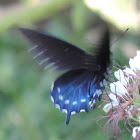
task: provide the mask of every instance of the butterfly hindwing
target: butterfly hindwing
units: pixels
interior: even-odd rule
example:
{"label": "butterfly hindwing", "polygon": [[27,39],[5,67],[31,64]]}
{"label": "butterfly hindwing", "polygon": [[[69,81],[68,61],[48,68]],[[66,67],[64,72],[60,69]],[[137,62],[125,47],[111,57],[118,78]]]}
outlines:
{"label": "butterfly hindwing", "polygon": [[[94,78],[92,73],[89,71],[84,69],[80,69],[80,70],[69,71],[57,79],[54,84],[54,87],[51,93],[51,97],[56,107],[60,109],[61,111],[66,113],[67,114],[66,123],[67,125],[69,122],[70,116],[73,114],[81,112],[88,112],[90,108],[90,106],[89,104],[91,100],[90,92],[90,88],[91,88],[90,84],[93,79]],[[97,96],[94,97],[97,98]]]}

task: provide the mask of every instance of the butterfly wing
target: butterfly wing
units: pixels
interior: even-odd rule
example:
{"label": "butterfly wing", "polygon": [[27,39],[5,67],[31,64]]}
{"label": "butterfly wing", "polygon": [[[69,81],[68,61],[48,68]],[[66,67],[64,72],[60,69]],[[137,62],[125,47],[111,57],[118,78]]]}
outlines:
{"label": "butterfly wing", "polygon": [[95,105],[96,104],[97,96],[95,94],[93,99],[90,95],[91,95],[91,89],[93,90],[94,88],[94,84],[91,88],[91,81],[92,82],[94,78],[94,74],[92,72],[85,69],[81,69],[79,70],[69,71],[60,77],[55,81],[54,86],[51,93],[51,98],[54,103],[55,106],[61,110],[61,111],[66,113],[67,115],[66,120],[66,124],[68,124],[70,119],[70,116],[73,114],[81,112],[88,112],[90,108],[90,106],[89,104],[92,98],[92,99]]}
{"label": "butterfly wing", "polygon": [[95,56],[92,56],[87,53],[79,48],[62,40],[56,38],[52,36],[35,31],[27,29],[20,28],[20,30],[25,36],[35,47],[31,48],[30,51],[35,55],[34,58],[37,58],[40,62],[45,68],[52,64],[58,68],[56,69],[63,70],[70,70],[57,79],[54,84],[54,87],[51,93],[51,97],[56,107],[60,109],[62,112],[66,112],[67,115],[66,120],[66,124],[68,124],[70,119],[70,116],[75,113],[78,113],[83,111],[88,112],[91,106],[93,108],[95,107],[97,98],[101,99],[100,98],[101,93],[102,95],[102,90],[105,88],[103,84],[103,80],[106,79],[106,71],[110,61],[110,54],[109,37],[109,33],[108,28],[105,32],[103,36],[102,43],[103,44],[99,45],[95,51]]}
{"label": "butterfly wing", "polygon": [[104,31],[102,35],[101,42],[94,51],[95,56],[94,54],[96,61],[95,59],[96,64],[94,65],[99,66],[100,66],[101,69],[102,67],[102,71],[105,72],[106,72],[106,68],[109,66],[110,62],[110,36],[108,27],[107,26],[104,30]]}
{"label": "butterfly wing", "polygon": [[44,66],[45,69],[49,67],[50,66],[56,67],[56,69],[63,70],[75,69],[80,68],[93,69],[95,68],[94,62],[93,64],[94,58],[94,57],[90,55],[83,50],[77,47],[76,46],[54,37],[47,34],[40,33],[40,32],[28,29],[20,28],[19,29],[23,34],[23,35],[35,46],[28,51],[31,52],[32,52],[34,56],[34,59],[38,59],[40,64]]}

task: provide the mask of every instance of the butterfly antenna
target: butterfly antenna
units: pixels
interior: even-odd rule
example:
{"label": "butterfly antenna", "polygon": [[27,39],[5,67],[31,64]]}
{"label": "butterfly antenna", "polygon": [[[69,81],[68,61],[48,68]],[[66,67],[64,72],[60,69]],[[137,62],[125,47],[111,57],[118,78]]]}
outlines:
{"label": "butterfly antenna", "polygon": [[[123,69],[123,68],[119,60],[117,60],[116,66],[118,66],[119,69]],[[117,64],[117,63],[118,63],[119,64]]]}
{"label": "butterfly antenna", "polygon": [[111,46],[115,44],[120,38],[122,38],[129,29],[128,27],[126,30],[116,41],[111,44]]}

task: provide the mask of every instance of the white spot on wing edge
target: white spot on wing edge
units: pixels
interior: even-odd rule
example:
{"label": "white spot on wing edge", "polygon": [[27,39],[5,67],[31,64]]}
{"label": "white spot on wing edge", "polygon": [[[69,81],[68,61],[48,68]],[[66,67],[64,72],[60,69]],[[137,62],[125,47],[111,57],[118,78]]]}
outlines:
{"label": "white spot on wing edge", "polygon": [[85,109],[81,109],[80,112],[86,112]]}
{"label": "white spot on wing edge", "polygon": [[81,102],[85,102],[87,100],[85,99],[81,99]]}
{"label": "white spot on wing edge", "polygon": [[35,45],[35,46],[28,50],[28,54],[29,53],[33,50],[39,46],[37,45]]}
{"label": "white spot on wing edge", "polygon": [[63,101],[61,100],[63,100],[63,96],[61,95],[59,95],[59,100]]}
{"label": "white spot on wing edge", "polygon": [[89,105],[91,109],[95,103],[96,105],[96,100],[94,98],[94,100],[89,102]]}
{"label": "white spot on wing edge", "polygon": [[60,94],[60,87],[57,87],[57,90]]}
{"label": "white spot on wing edge", "polygon": [[46,50],[40,52],[35,56],[32,58],[35,59],[39,56],[43,54]]}
{"label": "white spot on wing edge", "polygon": [[105,86],[107,83],[107,82],[104,78],[103,83]]}
{"label": "white spot on wing edge", "polygon": [[72,111],[71,114],[71,115],[76,114],[76,111]]}
{"label": "white spot on wing edge", "polygon": [[98,83],[100,84],[100,87],[104,87],[103,83],[102,82]]}
{"label": "white spot on wing edge", "polygon": [[95,97],[97,93],[95,92],[93,96],[93,99]]}
{"label": "white spot on wing edge", "polygon": [[39,64],[40,65],[41,65],[50,59],[48,58],[46,58],[42,60]]}
{"label": "white spot on wing edge", "polygon": [[62,113],[63,112],[67,114],[69,112],[65,109],[62,109]]}
{"label": "white spot on wing edge", "polygon": [[71,102],[69,100],[65,100],[65,104],[69,104]]}
{"label": "white spot on wing edge", "polygon": [[51,100],[54,104],[54,99],[51,95]]}
{"label": "white spot on wing edge", "polygon": [[91,100],[89,103],[89,106],[91,106],[92,102]]}
{"label": "white spot on wing edge", "polygon": [[94,105],[96,102],[94,98],[93,103]]}
{"label": "white spot on wing edge", "polygon": [[52,62],[53,63],[51,63],[44,67],[45,70],[49,68],[50,67],[54,66],[56,64]]}
{"label": "white spot on wing edge", "polygon": [[77,103],[77,101],[75,101],[74,100],[73,105],[76,105]]}
{"label": "white spot on wing edge", "polygon": [[59,109],[60,111],[60,107],[59,104],[55,104],[55,107]]}
{"label": "white spot on wing edge", "polygon": [[102,94],[102,90],[98,89],[99,90],[96,90],[97,95],[100,96],[98,95]]}

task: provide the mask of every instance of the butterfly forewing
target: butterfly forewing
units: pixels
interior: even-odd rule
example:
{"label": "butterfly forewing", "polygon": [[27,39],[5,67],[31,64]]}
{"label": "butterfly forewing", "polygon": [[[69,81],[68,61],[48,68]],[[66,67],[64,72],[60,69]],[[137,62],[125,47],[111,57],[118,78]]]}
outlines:
{"label": "butterfly forewing", "polygon": [[44,66],[45,69],[46,67],[47,69],[48,65],[52,64],[52,66],[56,66],[56,69],[63,70],[75,69],[80,68],[93,69],[95,68],[94,63],[94,57],[90,55],[83,50],[77,47],[76,46],[66,42],[66,41],[61,40],[47,34],[45,34],[35,31],[28,29],[20,28],[20,30],[29,41],[34,45],[28,52],[30,52],[34,55],[34,59],[38,59],[40,64]]}

